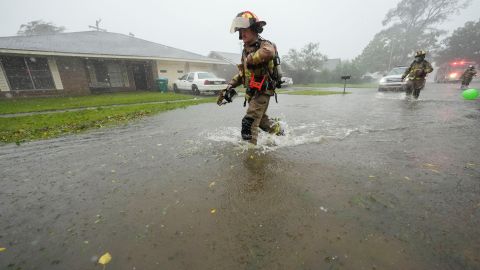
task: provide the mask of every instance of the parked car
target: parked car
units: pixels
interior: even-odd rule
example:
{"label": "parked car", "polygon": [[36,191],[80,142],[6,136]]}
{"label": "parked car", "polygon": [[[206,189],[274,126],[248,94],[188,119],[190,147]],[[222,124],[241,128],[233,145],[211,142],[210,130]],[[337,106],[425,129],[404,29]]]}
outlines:
{"label": "parked car", "polygon": [[405,87],[406,83],[401,78],[404,73],[408,67],[400,66],[401,67],[396,67],[391,70],[390,72],[380,79],[379,84],[378,91],[389,91],[387,90],[396,91],[405,91]]}
{"label": "parked car", "polygon": [[212,93],[216,94],[227,87],[227,83],[225,79],[219,78],[215,75],[209,72],[196,71],[198,72],[191,72],[181,77],[173,83],[173,88],[174,92],[185,91],[191,91],[195,95],[199,95],[203,93]]}

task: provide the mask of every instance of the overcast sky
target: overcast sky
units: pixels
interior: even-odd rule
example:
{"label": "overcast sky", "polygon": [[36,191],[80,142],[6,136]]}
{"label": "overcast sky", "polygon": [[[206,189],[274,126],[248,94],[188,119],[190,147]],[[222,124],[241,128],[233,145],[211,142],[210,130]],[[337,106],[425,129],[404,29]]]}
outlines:
{"label": "overcast sky", "polygon": [[[0,36],[15,36],[20,24],[39,19],[66,27],[66,32],[87,31],[89,25],[94,25],[96,19],[103,18],[100,26],[111,32],[127,34],[132,31],[136,37],[205,55],[212,51],[240,52],[238,36],[229,33],[230,23],[237,13],[244,10],[250,10],[268,23],[262,36],[276,43],[282,56],[291,48],[299,49],[308,42],[319,42],[322,53],[326,54],[331,58],[351,59],[358,55],[373,37],[382,27],[381,22],[388,10],[394,7],[401,0],[294,0],[198,0],[194,1],[178,0],[56,0],[0,0]],[[471,6],[459,15],[455,15],[440,27],[450,31],[461,26],[467,21],[480,19],[480,0],[473,0]]]}

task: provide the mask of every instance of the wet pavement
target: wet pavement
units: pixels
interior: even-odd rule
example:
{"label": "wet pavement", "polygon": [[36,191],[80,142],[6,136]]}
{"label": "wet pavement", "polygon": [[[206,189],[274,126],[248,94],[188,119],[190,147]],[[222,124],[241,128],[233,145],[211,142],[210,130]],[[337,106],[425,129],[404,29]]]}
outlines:
{"label": "wet pavement", "polygon": [[0,147],[0,249],[0,269],[103,269],[94,262],[107,251],[114,257],[105,269],[471,269],[480,269],[480,100],[468,101],[462,99],[454,85],[429,84],[417,101],[405,100],[403,93],[379,93],[374,89],[350,89],[350,95],[312,96],[279,95],[279,104],[271,103],[268,115],[281,117],[287,126],[287,137],[275,137],[262,134],[257,148],[252,149],[240,140],[240,124],[244,111],[241,99],[220,108],[213,104],[205,104],[163,113],[125,126],[45,141]]}

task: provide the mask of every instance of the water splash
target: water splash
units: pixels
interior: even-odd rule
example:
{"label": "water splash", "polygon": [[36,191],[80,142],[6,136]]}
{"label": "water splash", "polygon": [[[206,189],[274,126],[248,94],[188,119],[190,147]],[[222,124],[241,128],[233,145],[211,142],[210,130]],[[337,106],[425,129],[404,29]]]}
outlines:
{"label": "water splash", "polygon": [[232,144],[239,150],[247,150],[253,148],[266,152],[273,151],[281,148],[314,143],[322,143],[331,140],[342,140],[349,136],[355,132],[364,132],[368,129],[366,127],[352,128],[343,127],[338,124],[324,120],[317,123],[300,123],[297,125],[289,125],[285,122],[281,121],[282,126],[285,128],[285,136],[277,136],[260,131],[259,134],[257,145],[253,146],[247,142],[243,141],[241,137],[240,127],[227,127],[219,128],[213,131],[205,131],[199,136],[211,141]]}
{"label": "water splash", "polygon": [[397,100],[403,100],[406,98],[406,94],[403,92],[397,93],[399,92],[387,93],[381,92],[377,92],[375,96],[376,99],[380,99]]}

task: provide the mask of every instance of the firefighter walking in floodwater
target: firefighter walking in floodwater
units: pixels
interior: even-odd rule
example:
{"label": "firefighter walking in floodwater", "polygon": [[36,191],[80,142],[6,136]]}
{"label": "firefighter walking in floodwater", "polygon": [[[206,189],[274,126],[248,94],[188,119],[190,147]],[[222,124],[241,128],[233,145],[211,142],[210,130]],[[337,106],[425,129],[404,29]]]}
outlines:
{"label": "firefighter walking in floodwater", "polygon": [[474,66],[472,65],[470,65],[461,76],[461,89],[465,89],[469,87],[469,85],[473,78],[477,73]]}
{"label": "firefighter walking in floodwater", "polygon": [[427,74],[432,72],[433,68],[429,62],[425,60],[426,52],[422,50],[415,52],[415,59],[409,67],[402,76],[402,80],[408,78],[406,86],[406,94],[407,98],[413,94],[414,99],[418,99],[421,90],[424,88]]}
{"label": "firefighter walking in floodwater", "polygon": [[227,88],[220,93],[217,103],[222,106],[224,98],[227,102],[231,102],[232,97],[236,95],[234,88],[243,84],[246,89],[246,93],[244,107],[248,102],[248,108],[246,114],[242,120],[241,135],[243,140],[248,141],[253,144],[257,144],[258,132],[258,128],[270,133],[277,135],[283,135],[284,131],[279,122],[270,119],[266,113],[272,96],[276,96],[275,89],[281,87],[281,76],[279,70],[279,66],[280,62],[275,44],[262,38],[259,34],[263,32],[263,28],[267,22],[259,20],[256,15],[249,11],[245,11],[238,14],[233,20],[230,31],[232,33],[239,32],[239,39],[243,41],[244,45],[242,55],[241,63],[238,67],[239,71],[231,80]]}

